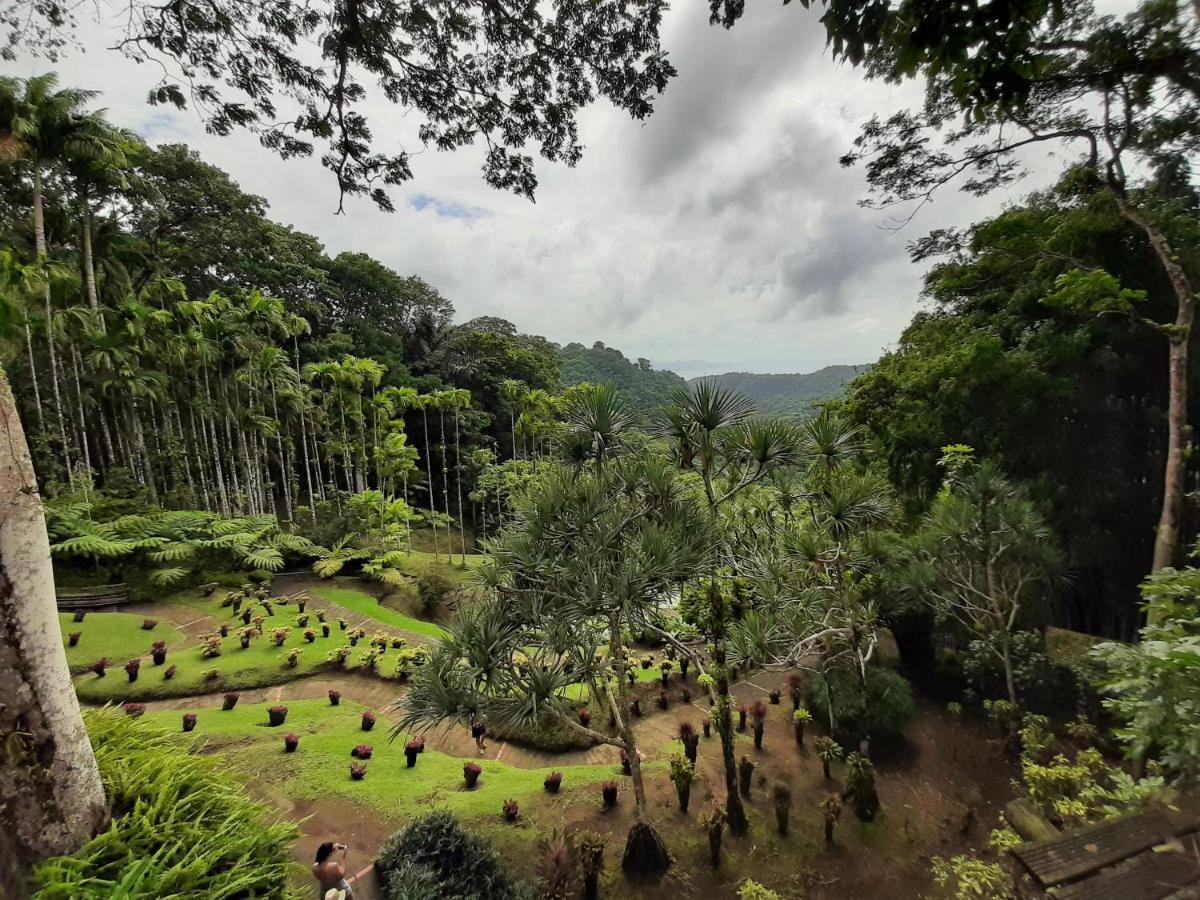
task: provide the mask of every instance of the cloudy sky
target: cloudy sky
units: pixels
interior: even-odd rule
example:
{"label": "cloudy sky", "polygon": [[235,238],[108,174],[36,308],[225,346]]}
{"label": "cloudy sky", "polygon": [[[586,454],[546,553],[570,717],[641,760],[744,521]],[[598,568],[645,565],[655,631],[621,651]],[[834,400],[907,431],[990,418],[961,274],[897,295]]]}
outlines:
{"label": "cloudy sky", "polygon": [[[560,342],[598,340],[689,376],[723,371],[804,372],[829,364],[870,362],[892,345],[918,305],[921,269],[908,262],[904,245],[934,226],[966,223],[997,207],[948,193],[899,233],[887,227],[891,217],[856,205],[866,192],[861,172],[837,166],[862,121],[874,113],[887,114],[920,98],[916,88],[865,83],[857,71],[831,62],[814,14],[798,5],[752,4],[743,22],[730,33],[710,26],[701,0],[678,0],[665,20],[664,41],[678,72],[651,119],[639,124],[603,104],[588,110],[580,121],[586,156],[574,170],[542,164],[537,204],[492,190],[480,178],[481,151],[423,152],[413,158],[414,181],[395,191],[397,213],[381,214],[367,200],[347,203],[347,214],[338,217],[335,184],[316,160],[280,162],[247,134],[224,139],[206,135],[195,114],[145,106],[143,100],[155,74],[103,49],[116,33],[103,23],[86,25],[88,50],[56,65],[64,83],[101,89],[112,121],[140,132],[149,142],[184,141],[233,175],[243,188],[267,198],[274,218],[320,237],[329,253],[364,249],[398,271],[421,275],[454,301],[461,319],[484,314],[507,317],[520,328]],[[401,139],[412,127],[395,108],[380,102],[371,122],[383,140]],[[24,60],[2,66],[7,74],[26,75],[43,70],[45,62]]]}

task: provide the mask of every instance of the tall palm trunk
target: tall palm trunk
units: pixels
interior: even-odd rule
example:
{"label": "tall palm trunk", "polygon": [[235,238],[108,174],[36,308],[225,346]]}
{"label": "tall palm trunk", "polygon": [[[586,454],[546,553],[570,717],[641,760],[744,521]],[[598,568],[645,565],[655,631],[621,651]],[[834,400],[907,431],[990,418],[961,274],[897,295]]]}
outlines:
{"label": "tall palm trunk", "polygon": [[89,434],[83,402],[83,398],[79,368],[78,350],[72,345],[72,366],[76,393],[79,431],[84,464],[90,475],[93,468],[89,445]]}
{"label": "tall palm trunk", "polygon": [[[79,196],[81,211],[83,270],[86,294],[90,309],[94,312],[98,312],[98,295],[95,276],[93,253],[92,224],[92,215],[86,182],[81,179],[79,183]],[[99,324],[103,331],[103,320]]]}
{"label": "tall palm trunk", "polygon": [[462,504],[462,470],[460,450],[460,422],[459,409],[457,404],[454,409],[455,444],[456,482],[457,503],[462,561],[462,566],[466,566],[465,559],[466,553],[464,519]]}
{"label": "tall palm trunk", "polygon": [[[60,372],[55,342],[50,283],[48,278],[43,278],[42,293],[46,323],[46,333],[57,421],[63,456],[68,475],[68,482],[73,484],[74,476],[69,442],[67,438],[60,387]],[[34,222],[36,255],[39,263],[44,263],[47,258],[47,245],[44,228],[43,192],[41,164],[35,160],[34,167]]]}
{"label": "tall palm trunk", "polygon": [[299,411],[300,417],[300,442],[304,462],[305,480],[313,525],[316,526],[316,515],[315,511],[316,499],[313,490],[312,476],[306,431],[307,427],[305,412],[305,405],[307,400],[302,379],[298,346],[298,337],[293,333],[293,342],[295,371],[300,393]]}
{"label": "tall palm trunk", "polygon": [[434,489],[433,485],[434,479],[432,457],[430,451],[429,430],[427,410],[423,405],[422,410],[426,455],[427,487],[435,552],[435,560],[440,558],[439,552],[436,519],[436,512],[434,500]]}
{"label": "tall palm trunk", "polygon": [[34,403],[39,432],[43,432],[45,426],[40,387],[35,360],[32,335],[27,316],[26,314],[24,325],[24,331],[29,363],[31,380],[34,396]]}
{"label": "tall palm trunk", "polygon": [[[58,621],[52,566],[45,523],[29,451],[7,379],[0,370],[0,424],[6,436],[0,456],[0,668],[7,684],[4,703],[0,705],[0,733],[10,736],[9,751],[19,753],[0,769],[0,831],[17,862],[29,866],[53,855],[74,852],[101,827],[107,812],[103,787],[72,684]],[[16,764],[22,758],[31,764]]]}
{"label": "tall palm trunk", "polygon": [[439,426],[441,469],[443,480],[443,499],[445,513],[447,517],[446,528],[447,554],[447,562],[452,563],[452,542],[449,518],[450,509],[449,502],[447,456],[446,450],[444,418],[444,407],[439,405]]}

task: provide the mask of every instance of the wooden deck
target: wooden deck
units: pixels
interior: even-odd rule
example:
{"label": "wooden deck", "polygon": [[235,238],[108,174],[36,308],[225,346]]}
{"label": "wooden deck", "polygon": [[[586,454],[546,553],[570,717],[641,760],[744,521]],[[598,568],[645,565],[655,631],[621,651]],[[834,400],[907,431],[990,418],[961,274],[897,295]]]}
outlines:
{"label": "wooden deck", "polygon": [[1150,812],[1107,821],[1084,827],[1051,840],[1018,846],[1012,852],[1043,889],[1078,879],[1125,860],[1172,838],[1172,828],[1159,812]]}
{"label": "wooden deck", "polygon": [[1163,900],[1190,886],[1200,883],[1200,864],[1179,853],[1169,851],[1144,854],[1126,865],[1112,869],[1070,885],[1052,889],[1049,895],[1057,900]]}

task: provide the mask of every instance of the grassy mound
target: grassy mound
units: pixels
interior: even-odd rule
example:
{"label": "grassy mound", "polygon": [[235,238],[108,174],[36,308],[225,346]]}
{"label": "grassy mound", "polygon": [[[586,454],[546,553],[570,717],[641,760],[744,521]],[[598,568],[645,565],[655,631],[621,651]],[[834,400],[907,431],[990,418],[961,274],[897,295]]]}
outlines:
{"label": "grassy mound", "polygon": [[90,711],[85,716],[113,816],[112,824],[74,855],[50,859],[36,870],[36,900],[97,900],[118,897],[128,900],[153,900],[164,897],[287,897],[288,847],[298,834],[294,825],[275,822],[264,806],[248,799],[243,786],[220,771],[217,761],[193,753],[186,742],[172,741],[145,722],[132,719],[115,710]]}
{"label": "grassy mound", "polygon": [[[268,726],[267,704],[239,704],[232,710],[193,710],[198,716],[194,734],[205,739],[207,748],[220,754],[231,767],[251,778],[269,771],[271,784],[294,801],[343,799],[375,808],[385,815],[405,817],[436,807],[447,809],[462,818],[498,817],[502,803],[509,798],[523,800],[544,794],[544,777],[554,769],[522,769],[495,761],[481,760],[483,771],[475,790],[466,789],[462,770],[465,760],[429,749],[421,753],[415,768],[407,768],[404,750],[407,734],[390,741],[386,722],[381,719],[370,733],[361,731],[362,705],[343,699],[337,708],[320,699],[289,702],[286,723],[276,727]],[[614,777],[618,769],[609,765],[570,766],[563,781],[562,794],[568,797],[575,792],[595,793],[595,784]],[[374,752],[362,781],[350,780],[351,749],[362,743],[372,744]],[[178,731],[182,728],[180,711],[146,713],[146,720]],[[283,737],[290,732],[301,737],[297,752],[285,753]]]}
{"label": "grassy mound", "polygon": [[[156,641],[165,641],[169,653],[185,640],[183,633],[169,623],[160,619],[154,629],[145,631],[142,627],[144,616],[117,612],[89,612],[82,623],[75,622],[71,613],[59,613],[60,626],[71,672],[82,672],[104,656],[114,666],[120,666],[130,659],[146,656],[150,653],[151,644]],[[79,631],[80,637],[76,647],[67,646],[68,634]]]}

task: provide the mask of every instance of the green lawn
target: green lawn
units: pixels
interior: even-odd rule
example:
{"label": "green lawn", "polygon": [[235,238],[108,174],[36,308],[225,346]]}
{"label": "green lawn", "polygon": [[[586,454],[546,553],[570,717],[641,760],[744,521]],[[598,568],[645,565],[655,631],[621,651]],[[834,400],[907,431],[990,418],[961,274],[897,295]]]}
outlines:
{"label": "green lawn", "polygon": [[[264,623],[264,634],[253,639],[248,649],[242,649],[236,633],[242,622],[230,616],[230,635],[223,640],[220,657],[203,659],[198,645],[168,655],[167,665],[162,667],[143,665],[137,682],[130,684],[121,669],[111,670],[104,679],[88,673],[76,679],[76,690],[81,699],[93,702],[127,702],[265,686],[285,682],[304,675],[333,668],[326,658],[329,651],[348,644],[346,637],[333,623],[330,638],[323,638],[313,616],[309,624],[316,632],[315,643],[307,643],[303,636],[304,629],[297,627],[295,606],[282,607]],[[395,673],[396,650],[389,649],[378,663],[378,674],[387,677]],[[364,638],[351,653],[346,668],[352,670],[361,668],[361,658],[369,648]],[[270,634],[275,627],[291,626],[291,630],[282,648],[275,646]],[[303,650],[296,668],[287,668],[283,660],[286,650],[297,647]],[[166,680],[163,673],[172,663],[178,670],[172,679]],[[217,678],[206,678],[204,674],[214,668],[218,673]]]}
{"label": "green lawn", "polygon": [[445,635],[445,631],[438,625],[398,612],[380,604],[376,598],[361,591],[335,586],[331,584],[312,587],[308,589],[311,594],[384,624],[399,629],[439,639]]}
{"label": "green lawn", "polygon": [[[165,641],[169,652],[184,640],[184,634],[162,618],[153,630],[142,630],[143,616],[116,612],[89,612],[82,623],[74,622],[72,613],[59,613],[60,627],[69,665],[72,671],[82,671],[102,657],[106,657],[111,665],[123,666],[126,661],[148,655],[153,641]],[[78,631],[81,636],[76,647],[67,646],[68,634]],[[123,680],[126,676],[118,669]]]}
{"label": "green lawn", "polygon": [[[466,760],[426,749],[413,769],[406,768],[403,737],[389,742],[387,724],[382,718],[369,734],[360,728],[362,706],[345,700],[336,708],[322,700],[290,702],[286,724],[272,728],[267,723],[267,704],[241,705],[228,712],[217,709],[199,710],[195,734],[205,740],[209,750],[222,754],[238,774],[249,779],[269,778],[272,786],[294,801],[341,798],[373,807],[385,815],[405,817],[437,807],[449,809],[462,818],[498,817],[505,799],[514,798],[523,804],[544,795],[543,779],[552,769],[520,769],[496,761],[481,761],[483,771],[475,790],[465,790],[462,767]],[[562,794],[596,795],[595,784],[618,776],[618,767],[607,765],[565,767]],[[350,750],[359,743],[370,743],[375,750],[363,782],[352,781],[349,776]],[[176,732],[181,730],[181,712],[171,711],[147,714],[144,720]],[[283,736],[291,731],[302,738],[295,754],[284,753]]]}

